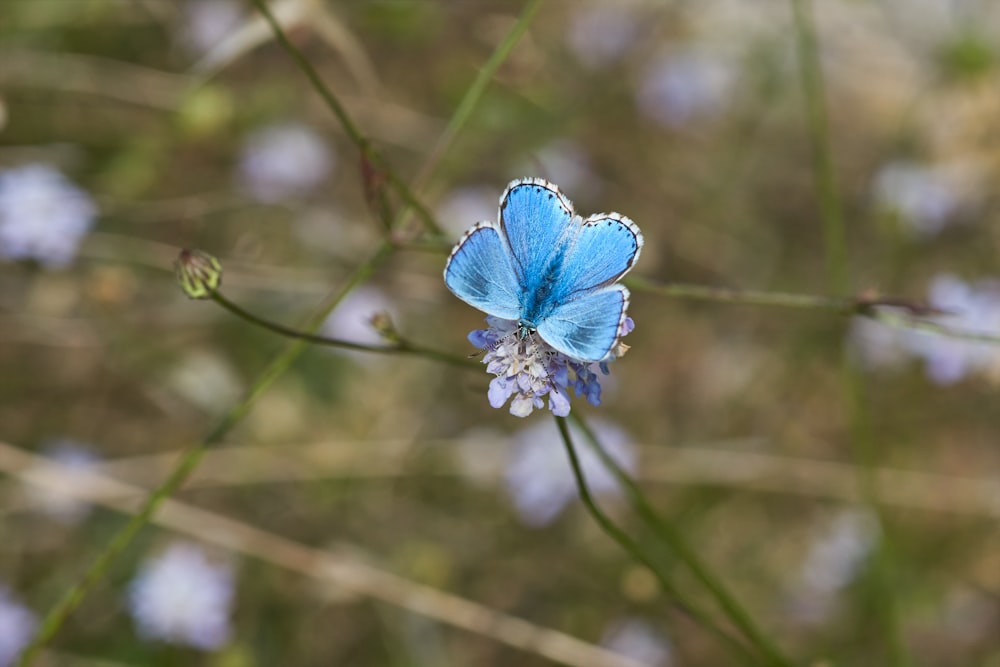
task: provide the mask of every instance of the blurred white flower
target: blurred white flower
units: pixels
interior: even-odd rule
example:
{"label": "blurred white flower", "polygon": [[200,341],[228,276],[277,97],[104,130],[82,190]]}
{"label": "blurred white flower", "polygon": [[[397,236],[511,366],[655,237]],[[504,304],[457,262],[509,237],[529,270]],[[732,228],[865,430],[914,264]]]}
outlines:
{"label": "blurred white flower", "polygon": [[394,317],[394,310],[392,302],[380,289],[366,285],[362,285],[348,293],[340,302],[324,323],[321,330],[322,335],[358,343],[373,345],[384,343],[380,335],[371,325],[372,316],[382,312],[387,312]]}
{"label": "blurred white flower", "polygon": [[[506,486],[522,522],[532,527],[541,527],[553,521],[579,493],[567,454],[556,424],[551,420],[545,420],[524,429],[516,435],[505,475]],[[588,488],[595,497],[620,495],[621,491],[612,473],[606,470],[598,457],[585,442],[584,434],[571,423],[570,431]],[[637,468],[637,453],[627,434],[614,424],[595,419],[590,425],[601,444],[610,456],[629,474],[634,474]]]}
{"label": "blurred white flower", "polygon": [[855,316],[852,320],[848,335],[851,350],[864,367],[870,370],[896,368],[911,359],[914,347],[920,343],[915,340],[924,336],[924,334],[899,327],[894,327],[868,317]]}
{"label": "blurred white flower", "polygon": [[[534,157],[545,179],[558,184],[563,193],[569,193],[585,191],[593,195],[597,188],[598,184],[590,168],[590,159],[586,150],[578,142],[564,138],[553,141],[542,148]],[[526,166],[524,174],[534,170]]]}
{"label": "blurred white flower", "polygon": [[474,223],[482,221],[495,221],[497,217],[498,206],[500,191],[493,187],[485,186],[465,186],[452,191],[446,195],[437,208],[437,218],[442,227],[459,236],[471,227]]}
{"label": "blurred white flower", "polygon": [[[983,280],[971,285],[950,274],[940,274],[933,279],[929,291],[928,301],[931,306],[953,314],[935,317],[936,323],[962,331],[995,335],[1000,335],[1000,282],[993,280]],[[954,383],[974,372],[994,372],[1000,365],[1000,347],[993,344],[940,336],[925,335],[914,340],[911,351],[924,359],[928,376],[936,383],[945,385]]]}
{"label": "blurred white flower", "polygon": [[238,373],[223,355],[207,350],[195,349],[171,365],[164,383],[186,400],[211,414],[217,414],[227,410],[239,396],[242,390],[242,384]]}
{"label": "blurred white flower", "polygon": [[327,181],[335,168],[336,156],[320,135],[307,126],[296,123],[285,123],[266,127],[252,134],[245,143],[239,167],[239,174],[242,185],[249,195],[262,202],[271,203],[298,196],[303,196]]}
{"label": "blurred white flower", "polygon": [[231,633],[230,622],[231,605],[234,595],[234,576],[230,566],[210,563],[201,547],[188,543],[175,543],[158,557],[147,562],[129,587],[129,605],[139,633],[144,637],[206,650],[217,649],[227,642]]}
{"label": "blurred white flower", "polygon": [[0,257],[8,259],[35,259],[48,268],[61,268],[71,263],[82,239],[93,225],[98,210],[88,194],[73,184],[54,168],[43,164],[30,164],[25,166],[0,171]]}
{"label": "blurred white flower", "polygon": [[625,3],[604,4],[590,3],[577,9],[569,18],[567,36],[567,43],[580,62],[587,67],[596,68],[614,63],[633,45],[640,32],[639,20],[635,12]]}
{"label": "blurred white flower", "polygon": [[856,510],[845,510],[839,514],[819,533],[809,549],[797,577],[793,581],[794,588],[788,601],[790,617],[804,624],[825,623],[840,603],[838,593],[855,579],[878,541],[880,530],[877,518],[868,512]]}
{"label": "blurred white flower", "polygon": [[801,570],[800,576],[805,587],[813,593],[821,595],[833,594],[845,587],[854,579],[879,539],[880,530],[877,519],[867,511],[849,510],[837,515],[826,529],[811,546]]}
{"label": "blurred white flower", "polygon": [[637,90],[637,104],[640,111],[649,118],[665,126],[673,128],[679,127],[697,118],[716,115],[723,110],[735,83],[737,74],[732,64],[720,55],[705,51],[690,49],[673,51],[663,54],[653,60],[643,74]]}
{"label": "blurred white flower", "polygon": [[0,667],[7,667],[13,664],[20,653],[27,645],[31,639],[37,626],[37,619],[33,613],[14,599],[6,588],[0,583]]}
{"label": "blurred white flower", "polygon": [[212,49],[237,28],[243,18],[244,10],[242,4],[236,0],[190,0],[185,6],[181,33],[184,43],[197,53],[206,53]]}
{"label": "blurred white flower", "polygon": [[961,204],[961,195],[942,169],[909,162],[892,162],[882,167],[875,176],[873,185],[875,197],[880,207],[896,214],[913,233],[924,238],[936,235],[946,226]]}
{"label": "blurred white flower", "polygon": [[[60,522],[69,525],[79,523],[88,516],[92,508],[90,504],[73,496],[62,493],[57,489],[26,484],[25,490],[34,505],[47,515]],[[70,470],[86,471],[95,467],[99,460],[97,456],[88,445],[69,439],[60,439],[45,444],[41,451],[44,455]]]}
{"label": "blurred white flower", "polygon": [[657,631],[646,621],[636,618],[625,618],[615,623],[607,630],[600,644],[606,648],[650,667],[668,667],[673,664],[673,651],[670,643],[664,635]]}

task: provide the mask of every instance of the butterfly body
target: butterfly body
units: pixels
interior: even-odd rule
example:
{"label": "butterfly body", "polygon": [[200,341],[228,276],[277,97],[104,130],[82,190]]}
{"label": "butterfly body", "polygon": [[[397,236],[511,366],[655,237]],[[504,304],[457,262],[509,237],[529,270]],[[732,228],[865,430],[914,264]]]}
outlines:
{"label": "butterfly body", "polygon": [[631,220],[615,213],[595,215],[584,219],[574,213],[571,202],[552,184],[542,179],[524,179],[512,182],[502,196],[497,223],[479,222],[464,234],[452,252],[444,271],[445,285],[463,301],[491,315],[516,322],[521,338],[536,332],[549,345],[572,359],[589,362],[609,359],[625,319],[629,292],[616,282],[635,264],[643,243],[641,232]]}

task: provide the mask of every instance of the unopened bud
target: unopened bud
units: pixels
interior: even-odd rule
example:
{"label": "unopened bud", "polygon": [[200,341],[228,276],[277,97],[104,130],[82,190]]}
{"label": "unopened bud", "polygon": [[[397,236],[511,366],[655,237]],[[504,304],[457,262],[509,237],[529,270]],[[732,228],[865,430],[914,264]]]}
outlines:
{"label": "unopened bud", "polygon": [[199,250],[183,249],[174,264],[176,276],[181,288],[188,297],[194,299],[208,299],[221,286],[222,272],[222,267],[217,258]]}

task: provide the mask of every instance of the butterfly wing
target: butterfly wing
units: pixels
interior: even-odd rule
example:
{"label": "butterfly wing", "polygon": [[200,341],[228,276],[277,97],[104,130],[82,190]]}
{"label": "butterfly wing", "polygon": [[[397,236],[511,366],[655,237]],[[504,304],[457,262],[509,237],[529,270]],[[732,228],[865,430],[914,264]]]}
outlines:
{"label": "butterfly wing", "polygon": [[575,237],[567,246],[559,273],[558,288],[553,296],[556,303],[564,303],[596,289],[610,285],[626,274],[637,261],[643,245],[643,238],[638,226],[629,219],[616,213],[591,216],[583,221]]}
{"label": "butterfly wing", "polygon": [[630,294],[625,286],[614,284],[587,293],[559,305],[537,326],[537,332],[552,348],[574,359],[587,362],[595,362],[606,359],[618,338],[621,326],[624,321]]}
{"label": "butterfly wing", "polygon": [[500,199],[499,226],[510,248],[514,269],[523,292],[530,295],[536,293],[543,281],[551,276],[553,259],[559,256],[560,249],[572,238],[574,214],[572,204],[561,194],[556,186],[542,179],[530,178],[512,182]]}
{"label": "butterfly wing", "polygon": [[451,253],[444,271],[445,284],[456,296],[470,305],[488,314],[511,320],[518,320],[520,311],[520,296],[522,292],[513,269],[510,252],[495,226],[490,223],[478,223],[465,233]]}

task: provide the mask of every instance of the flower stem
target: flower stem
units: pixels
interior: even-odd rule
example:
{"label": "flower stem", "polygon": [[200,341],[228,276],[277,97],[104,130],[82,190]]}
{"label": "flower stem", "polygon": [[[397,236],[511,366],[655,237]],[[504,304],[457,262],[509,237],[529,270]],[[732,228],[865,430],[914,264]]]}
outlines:
{"label": "flower stem", "polygon": [[597,505],[589,490],[570,434],[565,417],[555,417],[573,472],[581,499],[588,511],[601,528],[629,555],[650,570],[665,593],[672,598],[672,602],[677,608],[702,625],[750,664],[760,663],[744,644],[718,626],[707,613],[685,600],[679,590],[660,570],[655,562],[643,552],[642,548],[609,518]]}
{"label": "flower stem", "polygon": [[[849,266],[845,226],[833,163],[833,153],[828,121],[825,89],[811,0],[790,0],[793,13],[802,89],[805,100],[807,122],[814,152],[814,176],[820,199],[819,203],[824,223],[825,246],[829,285],[836,294],[845,295],[850,293]],[[903,667],[911,663],[902,638],[893,582],[895,568],[891,560],[892,550],[886,524],[885,512],[880,503],[876,472],[877,452],[872,436],[865,383],[855,360],[845,345],[841,353],[842,375],[849,413],[849,435],[854,457],[858,464],[860,486],[865,503],[878,520],[880,528],[880,539],[875,549],[872,581],[878,602],[876,610],[887,645],[889,665]]]}
{"label": "flower stem", "polygon": [[406,355],[421,356],[452,365],[473,369],[481,368],[481,364],[464,357],[458,357],[436,350],[416,345],[403,340],[397,341],[390,345],[372,345],[331,338],[289,327],[253,314],[234,303],[218,292],[214,292],[211,298],[218,304],[238,317],[250,323],[286,337],[300,340],[313,344],[387,355]]}
{"label": "flower stem", "polygon": [[614,475],[625,491],[631,505],[644,522],[676,555],[686,565],[696,578],[710,593],[732,622],[762,654],[769,665],[786,666],[792,664],[757,627],[750,616],[705,565],[674,527],[660,518],[637,485],[600,444],[592,430],[578,416],[570,415],[574,422],[583,432],[588,443],[601,460],[603,465]]}
{"label": "flower stem", "polygon": [[[251,386],[244,399],[231,410],[201,442],[189,448],[167,479],[148,496],[141,507],[133,516],[109,541],[98,556],[87,568],[81,577],[69,588],[44,617],[35,636],[18,658],[17,667],[26,667],[31,664],[40,648],[52,638],[94,585],[103,579],[111,565],[147,523],[163,501],[178,490],[194,470],[207,449],[221,441],[232,428],[244,418],[256,402],[278,377],[282,375],[307,346],[304,340],[294,340],[273,359]],[[334,291],[315,312],[306,325],[308,330],[316,330],[341,299],[356,286],[369,278],[375,270],[392,253],[392,246],[384,242],[369,260],[363,263],[340,289]]]}

